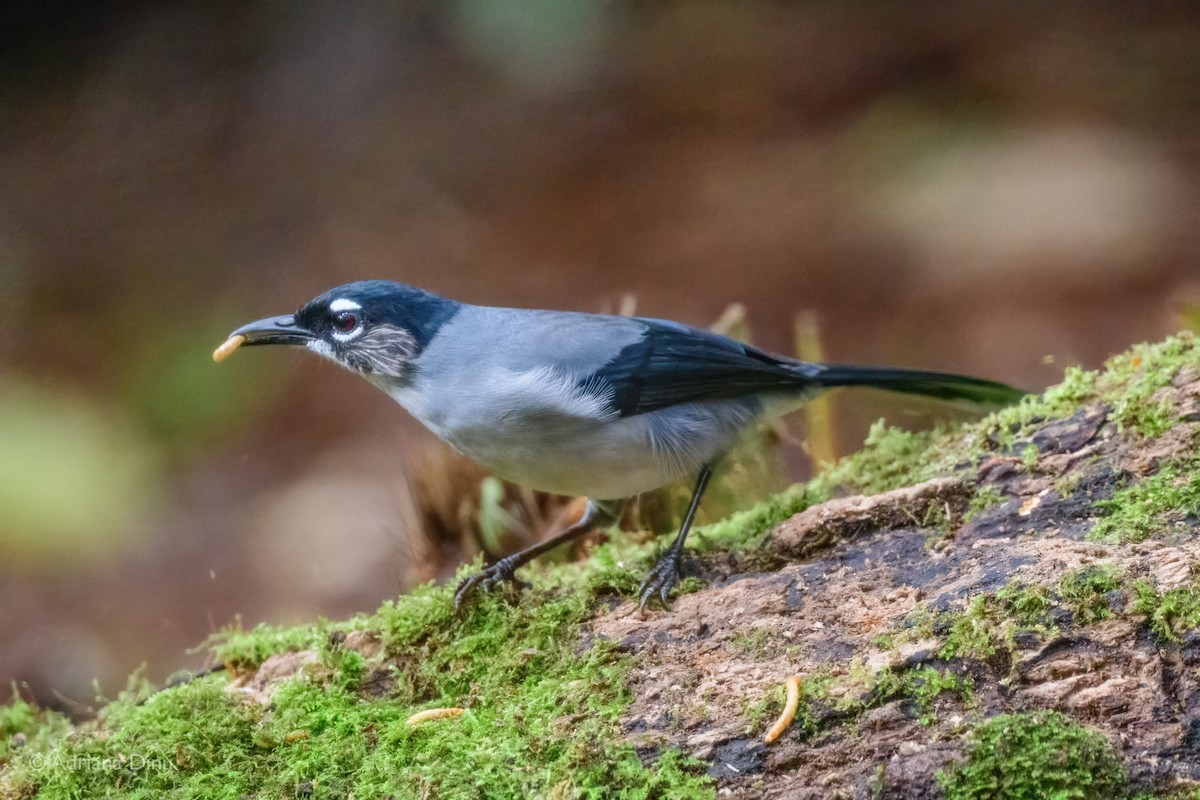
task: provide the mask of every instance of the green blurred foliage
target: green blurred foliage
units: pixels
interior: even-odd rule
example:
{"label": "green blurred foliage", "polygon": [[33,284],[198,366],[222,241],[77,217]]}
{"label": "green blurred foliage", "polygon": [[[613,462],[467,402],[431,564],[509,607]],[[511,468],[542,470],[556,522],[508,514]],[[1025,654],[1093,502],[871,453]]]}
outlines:
{"label": "green blurred foliage", "polygon": [[454,4],[455,30],[462,43],[477,56],[497,67],[510,78],[530,88],[547,88],[556,83],[570,84],[584,76],[598,56],[609,33],[612,5],[598,0],[458,0]]}
{"label": "green blurred foliage", "polygon": [[172,456],[185,457],[190,453],[203,454],[202,444],[229,438],[246,431],[258,415],[277,400],[286,359],[250,359],[241,354],[218,365],[211,358],[212,350],[225,339],[234,322],[247,321],[254,315],[243,312],[227,312],[213,316],[213,321],[155,320],[138,326],[154,335],[141,336],[129,346],[120,368],[119,391],[126,407],[149,436],[161,443]]}
{"label": "green blurred foliage", "polygon": [[62,389],[9,378],[0,385],[0,552],[13,559],[89,559],[113,550],[112,544],[133,534],[131,520],[142,519],[159,485],[159,450],[126,420]]}

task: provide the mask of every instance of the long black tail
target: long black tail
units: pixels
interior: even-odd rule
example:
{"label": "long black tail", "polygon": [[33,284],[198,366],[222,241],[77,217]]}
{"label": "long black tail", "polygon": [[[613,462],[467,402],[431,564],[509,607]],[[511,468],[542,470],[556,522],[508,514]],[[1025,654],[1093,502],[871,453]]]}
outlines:
{"label": "long black tail", "polygon": [[1001,383],[968,376],[939,372],[840,364],[821,364],[821,370],[811,377],[822,387],[863,386],[948,400],[965,400],[991,406],[1011,405],[1028,393]]}

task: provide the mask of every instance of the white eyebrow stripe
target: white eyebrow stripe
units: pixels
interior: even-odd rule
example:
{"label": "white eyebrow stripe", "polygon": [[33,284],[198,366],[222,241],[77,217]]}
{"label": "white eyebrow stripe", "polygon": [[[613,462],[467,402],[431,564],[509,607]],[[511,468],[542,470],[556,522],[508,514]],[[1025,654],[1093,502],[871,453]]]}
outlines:
{"label": "white eyebrow stripe", "polygon": [[333,312],[341,312],[361,309],[361,305],[354,301],[343,298],[339,298],[332,301],[329,305],[329,310]]}

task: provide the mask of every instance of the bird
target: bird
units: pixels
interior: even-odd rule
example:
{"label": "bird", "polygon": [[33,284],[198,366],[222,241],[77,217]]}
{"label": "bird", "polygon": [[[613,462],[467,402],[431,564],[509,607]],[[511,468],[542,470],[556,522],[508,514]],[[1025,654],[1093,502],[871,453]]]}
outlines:
{"label": "bird", "polygon": [[516,580],[515,571],[538,556],[593,529],[615,525],[624,503],[636,495],[689,478],[695,484],[678,532],[638,589],[639,608],[656,598],[667,608],[671,589],[678,583],[683,547],[714,468],[748,429],[786,414],[826,389],[855,386],[996,406],[1014,403],[1026,393],[1002,383],[958,374],[898,368],[807,362],[763,350],[711,331],[668,320],[568,311],[494,307],[461,302],[406,284],[385,280],[364,280],[337,286],[306,302],[295,313],[261,319],[235,329],[212,356],[219,362],[242,346],[299,345],[368,380],[449,445],[501,478],[549,493],[587,497],[582,516],[563,531],[463,578],[456,586],[453,605],[460,610],[471,595]]}

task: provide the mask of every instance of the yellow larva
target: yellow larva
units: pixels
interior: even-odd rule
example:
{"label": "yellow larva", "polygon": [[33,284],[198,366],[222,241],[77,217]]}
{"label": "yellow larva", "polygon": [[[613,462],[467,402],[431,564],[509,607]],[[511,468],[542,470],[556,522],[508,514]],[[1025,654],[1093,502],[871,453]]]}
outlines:
{"label": "yellow larva", "polygon": [[459,707],[450,707],[448,708],[438,708],[428,709],[414,714],[406,720],[406,724],[410,726],[414,726],[427,721],[446,718],[455,718],[460,716],[464,713],[464,709]]}
{"label": "yellow larva", "polygon": [[213,352],[212,357],[215,362],[220,362],[228,357],[241,345],[245,342],[245,337],[240,335],[236,335],[230,337]]}
{"label": "yellow larva", "polygon": [[801,679],[799,675],[794,675],[786,680],[786,688],[787,692],[785,706],[781,715],[764,737],[764,742],[769,743],[773,741],[791,725],[798,709]]}

